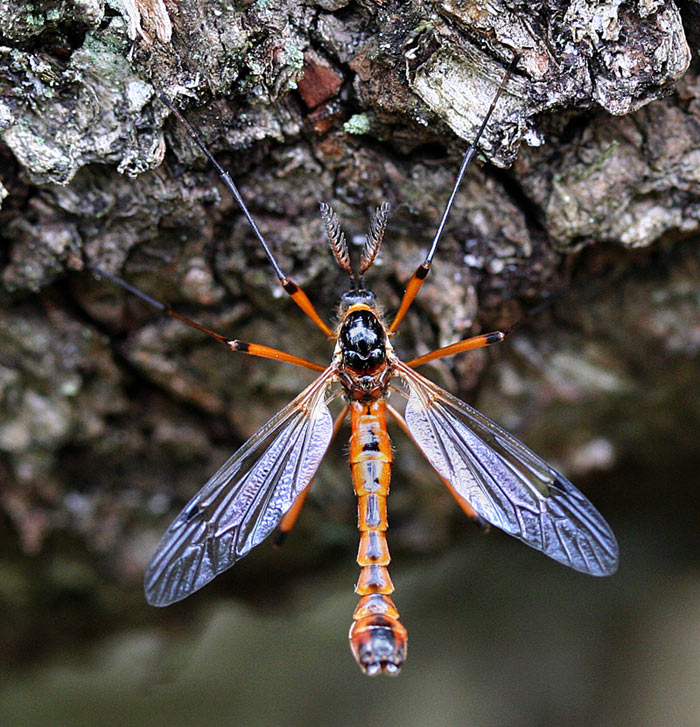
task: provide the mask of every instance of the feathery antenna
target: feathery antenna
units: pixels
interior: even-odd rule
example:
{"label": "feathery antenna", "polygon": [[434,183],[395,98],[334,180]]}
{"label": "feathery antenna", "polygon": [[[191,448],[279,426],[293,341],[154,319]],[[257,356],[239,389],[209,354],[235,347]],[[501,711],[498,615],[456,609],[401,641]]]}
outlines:
{"label": "feathery antenna", "polygon": [[350,259],[345,233],[341,230],[338,216],[328,203],[320,202],[320,212],[326,231],[330,247],[338,264],[350,277],[356,283],[356,277],[352,269]]}
{"label": "feathery antenna", "polygon": [[385,201],[380,207],[376,209],[371,221],[362,252],[359,273],[361,277],[372,265],[380,248],[382,241],[391,207],[390,203]]}

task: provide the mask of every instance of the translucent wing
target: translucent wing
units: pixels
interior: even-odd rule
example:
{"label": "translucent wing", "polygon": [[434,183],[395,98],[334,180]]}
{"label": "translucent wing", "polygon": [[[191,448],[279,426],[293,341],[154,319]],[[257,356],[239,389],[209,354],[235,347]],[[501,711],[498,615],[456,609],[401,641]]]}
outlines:
{"label": "translucent wing", "polygon": [[333,421],[324,396],[335,375],[334,368],[329,368],[292,402],[268,422],[240,448],[191,500],[165,533],[146,570],[145,593],[149,604],[165,606],[182,599],[202,587],[245,555],[271,533],[298,496],[311,481],[332,438]]}
{"label": "translucent wing", "polygon": [[563,564],[585,573],[598,576],[611,575],[618,567],[618,546],[611,529],[595,508],[569,481],[511,435],[481,414],[400,362],[395,364],[395,371],[406,383],[408,391],[405,419],[411,434],[428,460],[444,479],[450,482],[456,492],[484,519]]}

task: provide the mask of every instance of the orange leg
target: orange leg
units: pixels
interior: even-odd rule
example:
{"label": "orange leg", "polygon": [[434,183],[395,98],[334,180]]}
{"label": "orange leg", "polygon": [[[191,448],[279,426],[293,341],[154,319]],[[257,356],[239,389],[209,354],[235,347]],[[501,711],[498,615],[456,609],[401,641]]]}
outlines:
{"label": "orange leg", "polygon": [[446,223],[457,193],[468,167],[476,151],[478,143],[489,121],[497,103],[520,59],[519,53],[512,60],[502,81],[494,96],[487,112],[473,142],[468,149],[464,156],[449,198],[428,252],[425,259],[414,273],[407,286],[398,311],[389,328],[390,333],[395,332],[411,305],[429,272],[437,247],[445,228]]}
{"label": "orange leg", "polygon": [[228,339],[224,336],[211,330],[206,327],[149,296],[115,275],[102,270],[94,266],[85,266],[98,276],[105,277],[160,311],[198,330],[228,346],[231,350],[251,355],[275,360],[322,372],[326,367],[296,356],[264,345],[245,342],[235,339]]}
{"label": "orange leg", "polygon": [[506,331],[499,331],[483,334],[466,339],[436,350],[407,362],[408,366],[415,367],[433,360],[449,356],[466,351],[502,342],[512,329],[506,329]]}
{"label": "orange leg", "polygon": [[291,279],[285,277],[280,279],[280,283],[285,291],[299,307],[323,332],[327,336],[332,339],[335,339],[335,334],[321,318],[308,297],[301,288],[294,283]]}
{"label": "orange leg", "polygon": [[394,333],[417,295],[422,285],[430,270],[431,262],[426,260],[418,267],[411,278],[408,283],[396,315],[390,326],[389,331]]}
{"label": "orange leg", "polygon": [[158,98],[179,120],[199,147],[207,157],[234,198],[267,256],[282,287],[307,316],[329,337],[333,338],[333,333],[327,324],[323,321],[306,295],[294,282],[283,273],[271,249],[258,227],[236,185],[230,176],[215,159],[197,132],[162,92]]}

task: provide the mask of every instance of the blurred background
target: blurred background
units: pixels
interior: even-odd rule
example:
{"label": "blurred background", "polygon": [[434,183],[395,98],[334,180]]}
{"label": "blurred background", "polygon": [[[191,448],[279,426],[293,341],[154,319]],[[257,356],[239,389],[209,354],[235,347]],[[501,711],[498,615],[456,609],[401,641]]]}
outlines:
{"label": "blurred background", "polygon": [[[400,677],[370,679],[360,674],[348,649],[346,635],[355,601],[352,591],[355,570],[349,543],[342,558],[291,584],[282,575],[295,538],[280,553],[265,583],[247,583],[244,575],[230,572],[219,585],[163,612],[147,608],[137,587],[129,595],[128,627],[95,622],[96,614],[76,588],[55,595],[43,606],[43,622],[34,634],[6,633],[2,647],[5,674],[0,695],[4,724],[89,725],[223,725],[386,724],[419,725],[694,725],[700,715],[698,690],[700,601],[696,512],[689,501],[669,500],[663,492],[667,474],[660,467],[652,481],[619,468],[602,480],[597,501],[618,533],[622,563],[618,575],[601,581],[570,572],[501,534],[456,536],[454,544],[437,555],[394,557],[395,599],[409,632],[409,657]],[[104,583],[97,598],[107,601],[115,587]],[[18,647],[24,651],[22,663],[7,664]]]}

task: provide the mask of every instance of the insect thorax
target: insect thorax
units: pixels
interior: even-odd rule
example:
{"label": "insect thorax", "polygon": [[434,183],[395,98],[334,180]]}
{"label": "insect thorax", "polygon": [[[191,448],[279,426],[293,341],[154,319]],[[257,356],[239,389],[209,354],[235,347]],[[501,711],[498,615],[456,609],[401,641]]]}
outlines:
{"label": "insect thorax", "polygon": [[387,336],[385,330],[374,309],[361,301],[350,306],[343,319],[339,334],[339,343],[341,355],[340,378],[350,400],[365,400],[376,399],[383,395],[388,382],[389,370],[387,363]]}

